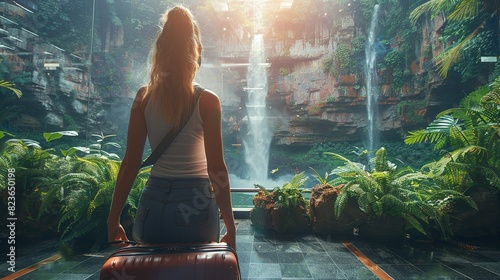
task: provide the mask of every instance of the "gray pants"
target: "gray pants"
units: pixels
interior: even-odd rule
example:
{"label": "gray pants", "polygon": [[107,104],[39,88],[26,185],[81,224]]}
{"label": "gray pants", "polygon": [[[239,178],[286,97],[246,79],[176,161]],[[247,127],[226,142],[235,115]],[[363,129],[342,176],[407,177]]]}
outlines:
{"label": "gray pants", "polygon": [[219,209],[209,179],[197,178],[175,179],[167,179],[150,176],[141,196],[133,227],[133,238],[137,241],[144,244],[161,243],[190,243],[219,241]]}

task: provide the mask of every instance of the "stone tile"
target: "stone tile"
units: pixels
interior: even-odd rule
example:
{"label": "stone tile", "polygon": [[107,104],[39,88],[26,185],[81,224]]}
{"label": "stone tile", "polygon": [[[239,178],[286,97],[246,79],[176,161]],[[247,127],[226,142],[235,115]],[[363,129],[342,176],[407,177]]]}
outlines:
{"label": "stone tile", "polygon": [[236,243],[250,243],[254,242],[254,236],[250,234],[238,234],[237,232],[236,239]]}
{"label": "stone tile", "polygon": [[276,252],[264,252],[260,253],[258,252],[252,251],[250,257],[250,263],[278,263],[278,257]]}
{"label": "stone tile", "polygon": [[304,257],[302,252],[286,252],[284,253],[279,253],[277,254],[279,263],[292,263],[294,264],[305,263]]}
{"label": "stone tile", "polygon": [[403,250],[394,251],[395,254],[399,257],[410,263],[417,264],[433,264],[437,263],[437,261],[433,256],[433,254],[432,254],[421,252],[413,248],[407,248]]}
{"label": "stone tile", "polygon": [[303,255],[304,259],[307,264],[334,264],[333,260],[332,259],[328,253],[321,252],[319,252],[314,253],[304,253]]}
{"label": "stone tile", "polygon": [[301,248],[302,252],[307,253],[313,253],[322,252],[326,252],[319,242],[307,242],[303,243],[299,243],[299,247]]}
{"label": "stone tile", "polygon": [[378,265],[383,264],[397,264],[404,265],[409,263],[390,250],[380,245],[368,244],[364,244],[359,242],[354,245],[362,252],[362,253],[372,261]]}
{"label": "stone tile", "polygon": [[274,244],[266,242],[254,242],[253,245],[253,249],[251,250],[258,252],[276,252],[276,248]]}
{"label": "stone tile", "polygon": [[421,270],[410,264],[377,264],[380,268],[393,278],[396,279],[426,279],[428,278],[426,274]]}
{"label": "stone tile", "polygon": [[236,248],[237,252],[238,253],[242,251],[252,251],[254,247],[253,242],[238,242],[237,240],[236,244]]}
{"label": "stone tile", "polygon": [[477,263],[476,265],[493,273],[500,275],[500,262],[494,262],[490,263]]}
{"label": "stone tile", "polygon": [[309,270],[307,265],[303,264],[298,264],[280,263],[281,274],[283,278],[312,278],[312,276]]}
{"label": "stone tile", "polygon": [[314,279],[347,279],[346,276],[340,269],[337,265],[333,264],[307,264],[308,267],[311,274]]}
{"label": "stone tile", "polygon": [[264,278],[268,279],[273,278],[280,279],[282,278],[280,265],[275,263],[250,263],[248,277],[251,278]]}
{"label": "stone tile", "polygon": [[374,273],[363,265],[349,264],[337,264],[337,265],[341,271],[345,274],[347,279],[351,279],[355,280],[362,279],[364,280],[379,279]]}
{"label": "stone tile", "polygon": [[292,243],[288,244],[277,244],[275,248],[276,248],[276,251],[280,253],[289,252],[302,252],[301,248],[300,248],[299,244],[295,243]]}
{"label": "stone tile", "polygon": [[443,264],[437,263],[433,264],[417,264],[414,266],[424,272],[427,277],[433,279],[469,279],[469,278],[455,270]]}
{"label": "stone tile", "polygon": [[455,264],[448,264],[446,265],[454,270],[455,270],[464,275],[473,279],[496,279],[500,278],[499,275],[474,264],[464,263],[457,263]]}

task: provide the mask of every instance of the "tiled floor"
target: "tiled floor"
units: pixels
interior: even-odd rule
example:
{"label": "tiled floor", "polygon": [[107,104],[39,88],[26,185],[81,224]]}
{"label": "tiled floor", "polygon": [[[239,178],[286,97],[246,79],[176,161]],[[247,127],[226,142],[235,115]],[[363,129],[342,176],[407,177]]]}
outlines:
{"label": "tiled floor", "polygon": [[[472,250],[455,244],[431,243],[412,243],[385,245],[358,240],[353,237],[347,240],[342,240],[328,236],[279,234],[261,231],[254,228],[249,220],[238,220],[237,237],[237,250],[243,279],[391,279],[500,279],[500,241],[482,240],[477,241],[479,248]],[[69,259],[50,262],[17,279],[98,279],[100,266],[114,249],[109,248],[95,254],[80,255]],[[55,254],[53,242],[46,242],[30,248],[19,248],[16,263],[16,270],[34,264]],[[0,277],[8,276],[7,265],[4,261],[0,264]]]}

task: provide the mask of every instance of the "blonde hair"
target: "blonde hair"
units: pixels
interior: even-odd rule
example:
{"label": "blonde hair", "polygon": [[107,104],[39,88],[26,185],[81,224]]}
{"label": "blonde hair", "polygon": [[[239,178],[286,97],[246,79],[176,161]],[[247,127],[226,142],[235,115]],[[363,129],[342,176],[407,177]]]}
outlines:
{"label": "blonde hair", "polygon": [[160,109],[158,113],[168,121],[173,123],[175,130],[179,128],[182,118],[191,114],[191,109],[195,100],[193,82],[197,71],[199,67],[198,60],[201,55],[202,47],[198,27],[191,12],[185,7],[179,5],[172,8],[165,13],[162,18],[163,27],[157,39],[154,47],[150,73],[150,78],[146,88],[145,96],[154,104],[158,104]]}

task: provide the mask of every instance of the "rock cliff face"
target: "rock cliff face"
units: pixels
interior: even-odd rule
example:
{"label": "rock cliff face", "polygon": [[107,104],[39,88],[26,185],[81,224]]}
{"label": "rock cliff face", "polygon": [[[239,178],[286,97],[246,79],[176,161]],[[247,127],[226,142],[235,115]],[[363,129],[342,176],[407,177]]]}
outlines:
{"label": "rock cliff face", "polygon": [[[357,141],[365,137],[367,127],[366,96],[365,76],[362,67],[358,66],[355,70],[333,74],[324,70],[324,61],[342,45],[346,45],[352,49],[356,37],[366,36],[367,25],[349,13],[332,21],[318,21],[313,24],[312,30],[298,35],[290,32],[283,37],[273,25],[264,31],[268,62],[270,66],[268,70],[268,117],[273,128],[275,145],[305,145],[326,141]],[[427,18],[417,30],[416,44],[412,48],[415,58],[404,67],[404,81],[399,87],[394,87],[394,70],[389,67],[380,67],[377,71],[379,118],[378,129],[385,139],[401,139],[401,135],[409,130],[423,127],[433,120],[436,114],[458,102],[461,98],[455,94],[458,84],[442,78],[434,70],[433,58],[443,50],[443,46],[438,39],[445,21],[443,17],[438,15],[432,19]],[[225,108],[225,119],[239,128],[244,128],[244,114],[238,111],[245,102],[245,68],[244,63],[248,62],[248,48],[240,46],[250,46],[250,35],[243,32],[236,32],[231,36],[225,36],[214,42],[216,46],[203,54],[211,61],[221,66],[216,75],[213,71],[209,78],[201,81],[220,94]],[[387,48],[398,50],[402,39],[395,37]],[[377,58],[379,64],[384,61],[384,54]],[[234,61],[242,64],[237,67]]]}
{"label": "rock cliff face", "polygon": [[[29,131],[38,132],[43,131],[74,130],[82,132],[89,126],[92,132],[108,131],[115,125],[108,120],[112,113],[116,111],[116,106],[110,111],[109,104],[105,104],[104,99],[110,94],[94,87],[95,77],[90,81],[90,69],[96,75],[101,66],[98,62],[99,55],[104,52],[94,53],[93,68],[90,68],[86,59],[52,44],[37,34],[26,29],[19,24],[7,18],[7,16],[14,18],[13,14],[0,17],[0,55],[2,67],[8,70],[0,79],[16,83],[16,87],[22,90],[24,96],[14,103],[21,108],[21,113],[15,118],[7,120],[1,119],[3,125],[12,132],[21,131]],[[123,74],[124,69],[115,69],[114,72]],[[122,92],[123,96],[128,97],[130,92]],[[123,103],[120,99],[115,103]]]}

